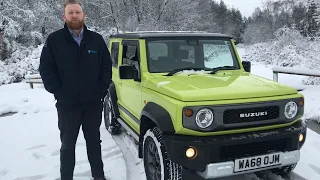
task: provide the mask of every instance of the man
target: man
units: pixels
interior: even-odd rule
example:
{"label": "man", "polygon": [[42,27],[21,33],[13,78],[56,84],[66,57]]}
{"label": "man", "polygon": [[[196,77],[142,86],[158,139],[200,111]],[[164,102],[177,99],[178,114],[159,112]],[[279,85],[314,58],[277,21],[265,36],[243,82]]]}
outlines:
{"label": "man", "polygon": [[87,152],[92,174],[94,180],[104,180],[103,164],[101,154],[100,126],[102,119],[102,100],[106,94],[108,88],[111,81],[112,70],[110,54],[107,48],[106,44],[101,35],[88,30],[84,23],[85,14],[81,5],[75,0],[69,0],[64,5],[64,13],[63,18],[65,22],[64,28],[50,34],[47,39],[42,51],[39,70],[46,90],[54,95],[57,101],[56,106],[58,114],[58,125],[60,132],[61,145],[60,154],[61,168],[60,166],[61,180],[72,180],[75,166],[75,148],[79,130],[81,126],[86,142]]}

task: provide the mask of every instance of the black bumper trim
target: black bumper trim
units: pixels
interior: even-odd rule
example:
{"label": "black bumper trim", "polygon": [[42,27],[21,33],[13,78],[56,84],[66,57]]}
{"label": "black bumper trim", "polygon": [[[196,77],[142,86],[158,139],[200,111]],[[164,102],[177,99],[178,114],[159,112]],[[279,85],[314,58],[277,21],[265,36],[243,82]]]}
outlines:
{"label": "black bumper trim", "polygon": [[[163,135],[164,140],[169,157],[175,162],[190,170],[200,171],[204,171],[207,165],[208,164],[221,162],[232,161],[236,158],[251,157],[249,156],[261,155],[276,151],[290,151],[299,150],[304,144],[306,136],[306,126],[300,120],[298,122],[288,127],[269,130],[254,132],[236,134],[205,137],[176,135]],[[197,150],[197,157],[190,160],[186,158],[185,153],[189,147],[195,147]],[[303,132],[305,139],[299,144],[299,136]]]}

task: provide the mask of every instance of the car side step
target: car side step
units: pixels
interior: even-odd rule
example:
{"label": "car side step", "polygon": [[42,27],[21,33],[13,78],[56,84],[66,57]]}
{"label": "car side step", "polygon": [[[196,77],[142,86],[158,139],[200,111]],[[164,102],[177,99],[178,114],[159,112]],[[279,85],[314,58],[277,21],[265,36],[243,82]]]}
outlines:
{"label": "car side step", "polygon": [[121,118],[117,118],[118,122],[122,125],[122,127],[126,129],[128,132],[135,140],[139,142],[139,136],[133,131],[135,130],[133,130],[127,125],[128,124],[124,122]]}

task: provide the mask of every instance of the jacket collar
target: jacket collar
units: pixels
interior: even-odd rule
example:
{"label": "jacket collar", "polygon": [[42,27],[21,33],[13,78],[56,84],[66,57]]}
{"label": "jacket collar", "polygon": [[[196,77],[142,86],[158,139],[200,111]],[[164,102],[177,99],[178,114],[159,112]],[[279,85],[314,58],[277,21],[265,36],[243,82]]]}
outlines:
{"label": "jacket collar", "polygon": [[[88,30],[86,25],[84,25],[83,30],[83,37],[81,43],[81,44],[85,44],[89,42],[92,39],[88,36],[90,36],[89,30]],[[73,38],[71,33],[70,33],[69,29],[66,24],[65,22],[64,27],[64,31],[66,36],[69,41],[74,42],[75,42],[74,38]]]}

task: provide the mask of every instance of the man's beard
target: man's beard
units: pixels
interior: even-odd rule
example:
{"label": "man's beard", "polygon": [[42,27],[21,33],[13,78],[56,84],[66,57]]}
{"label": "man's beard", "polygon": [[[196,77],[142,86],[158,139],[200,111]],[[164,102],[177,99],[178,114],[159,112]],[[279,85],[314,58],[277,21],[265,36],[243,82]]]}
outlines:
{"label": "man's beard", "polygon": [[72,30],[78,30],[83,28],[84,24],[84,20],[74,21],[70,21],[66,20],[67,27]]}

